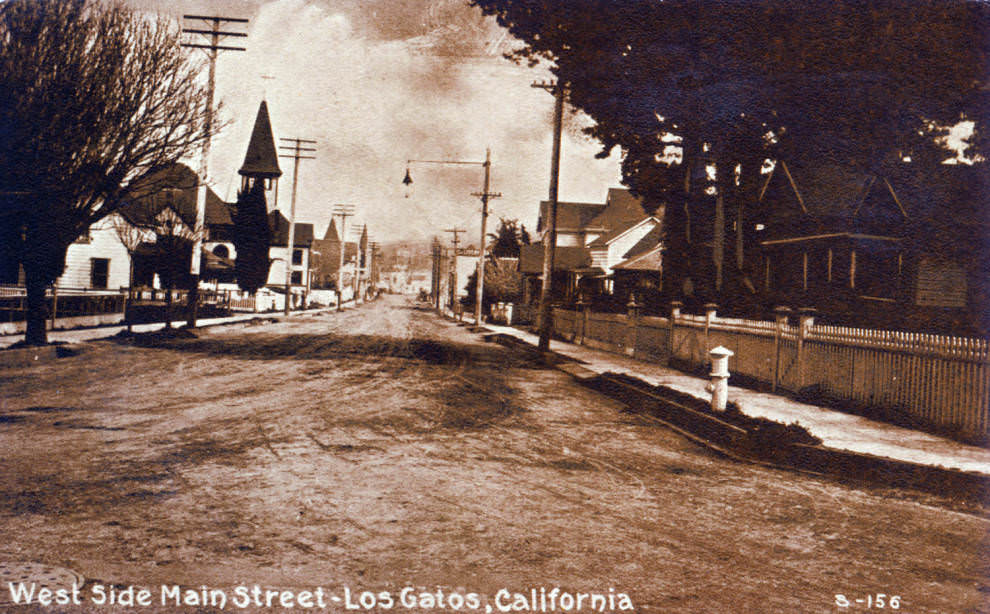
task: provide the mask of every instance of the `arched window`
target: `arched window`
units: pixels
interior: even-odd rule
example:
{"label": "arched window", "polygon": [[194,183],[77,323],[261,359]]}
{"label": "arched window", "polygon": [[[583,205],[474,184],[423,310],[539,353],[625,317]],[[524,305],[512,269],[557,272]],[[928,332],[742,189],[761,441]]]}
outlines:
{"label": "arched window", "polygon": [[223,258],[229,258],[229,248],[225,245],[221,244],[214,247],[212,251],[214,255]]}

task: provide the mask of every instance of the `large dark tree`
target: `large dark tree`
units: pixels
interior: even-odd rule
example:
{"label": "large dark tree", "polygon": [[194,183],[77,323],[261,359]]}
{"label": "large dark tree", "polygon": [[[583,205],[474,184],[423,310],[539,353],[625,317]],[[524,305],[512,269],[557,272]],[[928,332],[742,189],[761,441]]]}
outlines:
{"label": "large dark tree", "polygon": [[[487,312],[493,304],[500,302],[516,302],[520,300],[522,293],[522,276],[515,265],[490,257],[485,260],[485,279],[483,291],[483,308]],[[461,303],[467,307],[473,307],[476,301],[477,273],[476,268],[469,276],[465,285],[466,296],[461,299]]]}
{"label": "large dark tree", "polygon": [[488,235],[493,241],[490,248],[493,256],[497,258],[519,258],[520,247],[523,243],[521,233],[525,230],[520,228],[518,221],[514,219],[500,218],[499,224],[495,233]]}
{"label": "large dark tree", "polygon": [[185,228],[175,220],[169,220],[156,229],[155,254],[154,266],[162,285],[166,291],[164,316],[165,328],[171,328],[173,304],[173,297],[176,288],[191,286],[191,277],[190,270],[195,234]]}
{"label": "large dark tree", "polygon": [[25,271],[28,309],[26,343],[45,344],[45,289],[63,272],[67,248],[94,223],[118,209],[131,184],[193,152],[206,136],[206,90],[179,43],[180,34],[171,19],[152,19],[117,4],[82,0],[13,0],[0,4],[0,224],[18,229],[6,237],[16,243],[2,251],[13,252]]}
{"label": "large dark tree", "polygon": [[[626,185],[652,202],[667,201],[667,248],[685,256],[691,287],[713,299],[734,273],[745,280],[745,232],[750,222],[741,204],[752,199],[764,158],[846,164],[868,171],[900,163],[906,154],[916,161],[936,161],[945,155],[933,138],[960,119],[976,120],[979,149],[987,128],[990,3],[973,0],[754,0],[746,3],[717,0],[573,0],[565,3],[536,0],[471,0],[527,45],[515,55],[521,60],[548,60],[559,82],[567,85],[570,104],[584,111],[596,122],[588,131],[602,143],[604,155],[618,145],[624,149],[623,174]],[[680,137],[680,158],[671,174],[662,168],[665,133]],[[708,166],[717,168],[714,185],[705,178]],[[668,174],[664,188],[658,188],[656,176]]]}
{"label": "large dark tree", "polygon": [[272,234],[267,215],[267,207],[263,181],[257,181],[250,188],[240,191],[233,217],[233,241],[236,253],[235,270],[238,285],[242,290],[253,293],[266,284],[271,262],[269,256]]}

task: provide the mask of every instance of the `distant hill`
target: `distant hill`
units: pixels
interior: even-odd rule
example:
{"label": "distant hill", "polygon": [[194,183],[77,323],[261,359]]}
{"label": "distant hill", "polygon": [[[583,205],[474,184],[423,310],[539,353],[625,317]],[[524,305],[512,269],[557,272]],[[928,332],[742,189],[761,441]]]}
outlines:
{"label": "distant hill", "polygon": [[400,241],[382,242],[381,247],[384,266],[388,269],[402,264],[409,270],[430,270],[432,265],[431,260],[431,250],[432,240],[413,240],[409,241]]}

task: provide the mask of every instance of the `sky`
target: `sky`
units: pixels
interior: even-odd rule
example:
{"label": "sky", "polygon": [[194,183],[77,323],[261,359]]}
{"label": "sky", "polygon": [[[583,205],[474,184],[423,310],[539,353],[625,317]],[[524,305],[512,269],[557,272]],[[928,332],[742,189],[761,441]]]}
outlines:
{"label": "sky", "polygon": [[[300,161],[295,220],[312,223],[321,237],[337,204],[353,204],[357,214],[347,225],[367,224],[372,241],[386,242],[451,236],[444,229],[465,228],[461,239],[476,245],[480,234],[481,202],[470,194],[482,191],[482,166],[412,164],[412,189],[402,185],[408,159],[484,161],[486,146],[492,154],[491,190],[503,194],[490,202],[489,233],[502,217],[517,220],[534,231],[539,201],[548,198],[553,96],[530,85],[551,76],[544,68],[520,66],[502,57],[516,42],[492,20],[460,0],[128,0],[136,8],[168,14],[180,19],[183,14],[217,15],[250,19],[249,23],[229,27],[248,34],[247,38],[229,38],[225,43],[248,48],[245,52],[222,52],[217,64],[217,95],[225,128],[213,139],[208,180],[222,199],[235,201],[240,167],[260,101],[267,100],[275,137],[316,139],[316,159]],[[594,158],[600,147],[579,131],[588,119],[569,112],[565,120],[560,179],[560,200],[603,202],[608,188],[620,185],[619,152],[604,160]],[[292,159],[283,159],[278,207],[288,214],[292,184]]]}

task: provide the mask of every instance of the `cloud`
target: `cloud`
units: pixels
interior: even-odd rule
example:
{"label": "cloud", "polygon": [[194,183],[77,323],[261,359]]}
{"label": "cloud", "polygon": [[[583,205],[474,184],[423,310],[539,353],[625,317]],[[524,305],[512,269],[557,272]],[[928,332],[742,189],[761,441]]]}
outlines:
{"label": "cloud", "polygon": [[[414,164],[411,170],[415,184],[408,198],[401,182],[408,158],[483,161],[486,147],[492,150],[492,189],[504,195],[492,203],[492,219],[516,218],[532,229],[539,203],[548,193],[553,98],[543,90],[530,87],[531,82],[550,77],[545,71],[518,66],[499,56],[508,38],[494,22],[459,0],[277,0],[261,4],[186,0],[169,10],[249,17],[245,52],[224,52],[218,61],[217,90],[229,126],[213,142],[210,177],[220,195],[232,201],[239,183],[237,174],[261,98],[267,99],[276,137],[317,139],[316,159],[300,161],[296,220],[313,222],[320,233],[329,222],[334,203],[356,204],[358,223],[367,223],[374,240],[415,239],[443,234],[441,229],[454,226],[468,229],[468,240],[478,236],[480,201],[470,193],[481,191],[482,167]],[[594,160],[599,147],[582,136],[567,120],[561,176],[561,199],[602,201],[608,187],[619,183],[618,159]],[[292,161],[284,159],[278,206],[287,211],[291,192]]]}

